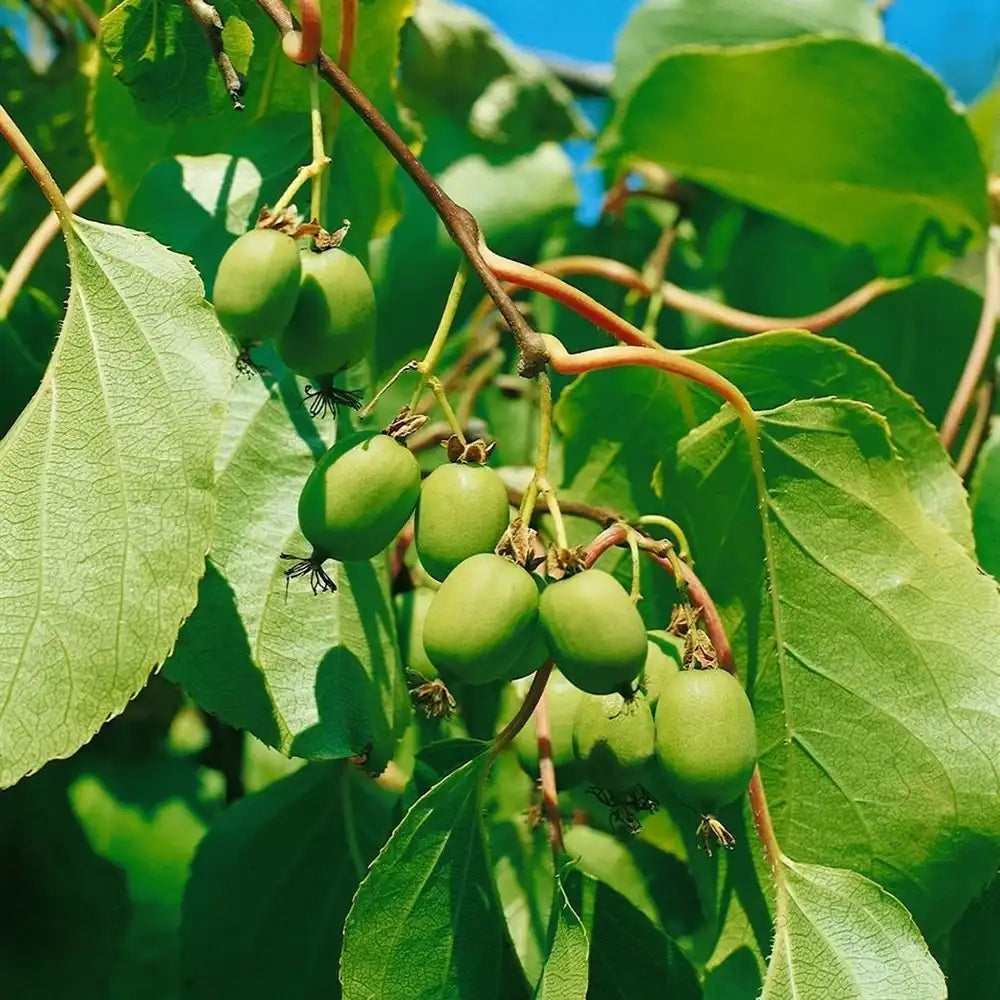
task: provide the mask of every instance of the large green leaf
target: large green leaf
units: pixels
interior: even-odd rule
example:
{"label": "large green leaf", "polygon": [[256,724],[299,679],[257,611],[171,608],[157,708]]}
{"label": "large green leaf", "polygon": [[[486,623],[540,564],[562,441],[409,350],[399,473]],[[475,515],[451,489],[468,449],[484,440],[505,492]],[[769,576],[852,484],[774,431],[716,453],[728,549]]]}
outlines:
{"label": "large green leaf", "polygon": [[418,996],[438,1000],[475,1000],[500,997],[498,977],[506,933],[493,882],[480,818],[482,781],[490,763],[485,753],[447,776],[412,807],[372,866],[356,896],[345,926],[341,974],[345,1000],[402,1000]]}
{"label": "large green leaf", "polygon": [[[844,244],[862,243],[871,249],[883,270],[896,274],[917,266],[928,253],[962,253],[970,240],[983,237],[988,222],[984,169],[973,133],[939,81],[901,53],[850,39],[809,38],[743,47],[681,49],[668,54],[643,79],[620,106],[600,143],[606,161],[653,160],[675,173],[821,232]],[[871,94],[893,94],[892,101],[870,100]]]}
{"label": "large green leaf", "polygon": [[634,86],[667,50],[690,44],[738,45],[828,32],[850,34],[875,42],[882,40],[881,22],[874,5],[861,0],[770,0],[750,5],[741,0],[647,0],[632,12],[616,42],[614,92],[621,96]]}
{"label": "large green leaf", "polygon": [[836,997],[840,1000],[944,1000],[947,994],[944,978],[913,921],[901,904],[876,884],[852,872],[795,863],[786,858],[782,859],[778,890],[780,912],[774,946],[761,1000],[793,1000],[800,997]]}
{"label": "large green leaf", "polygon": [[971,486],[970,500],[972,508],[976,549],[980,565],[996,578],[1000,578],[1000,420],[993,417],[990,432],[979,453]]}
{"label": "large green leaf", "polygon": [[182,995],[189,1000],[227,996],[272,1000],[276,997],[339,997],[337,965],[343,924],[363,872],[390,830],[392,798],[358,773],[348,764],[313,764],[234,805],[216,822],[198,850],[184,899],[181,951]]}
{"label": "large green leaf", "polygon": [[279,381],[241,380],[235,388],[218,463],[218,524],[196,611],[183,630],[166,671],[204,707],[283,752],[320,760],[360,755],[370,742],[384,748],[405,726],[411,714],[405,682],[400,666],[383,561],[327,565],[339,591],[315,595],[303,580],[286,583],[281,552],[309,553],[297,527],[297,502],[303,484],[324,446],[303,407],[299,388],[286,371]]}
{"label": "large green leaf", "polygon": [[50,769],[0,796],[0,882],[3,886],[4,905],[0,922],[0,971],[6,995],[63,1000],[106,1000],[122,950],[129,917],[129,900],[125,875],[119,868],[93,851],[66,800],[64,772]]}
{"label": "large green leaf", "polygon": [[53,758],[74,753],[143,686],[150,672],[170,654],[180,625],[193,608],[214,522],[213,461],[221,432],[233,354],[204,298],[201,284],[190,264],[139,233],[76,219],[68,236],[73,283],[60,339],[38,392],[0,446],[0,663],[0,784],[10,784]]}
{"label": "large green leaf", "polygon": [[[214,61],[202,27],[185,4],[145,3],[140,0],[123,0],[102,17],[99,41],[111,63],[115,77],[130,89],[138,110],[147,121],[176,123],[225,110],[232,110],[233,106]],[[214,6],[224,24],[222,40],[226,53],[238,73],[247,73],[254,37],[246,23],[234,15],[240,6],[232,0],[216,0]]]}
{"label": "large green leaf", "polygon": [[763,461],[767,485],[766,532],[762,529],[746,435],[727,409],[682,440],[672,497],[684,508],[700,575],[718,603],[752,695],[758,723],[761,768],[781,848],[798,861],[847,868],[882,883],[909,908],[929,938],[946,928],[996,871],[1000,818],[996,808],[1000,701],[1000,595],[959,544],[928,517],[911,490],[883,419],[865,405],[841,400],[795,402],[759,415]]}
{"label": "large green leaf", "polygon": [[[665,447],[718,410],[719,398],[695,383],[685,383],[649,369],[623,369],[584,376],[562,395],[557,408],[557,419],[564,438],[564,466],[568,495],[613,507],[630,514],[671,508],[670,484],[653,480],[668,477],[672,460]],[[895,447],[906,460],[903,474],[929,516],[971,551],[973,546],[970,519],[964,489],[931,425],[878,368],[836,341],[790,330],[739,339],[689,352],[691,356],[733,381],[757,409],[769,409],[793,399],[837,395],[866,402],[887,419]],[[661,459],[667,471],[654,475]]]}

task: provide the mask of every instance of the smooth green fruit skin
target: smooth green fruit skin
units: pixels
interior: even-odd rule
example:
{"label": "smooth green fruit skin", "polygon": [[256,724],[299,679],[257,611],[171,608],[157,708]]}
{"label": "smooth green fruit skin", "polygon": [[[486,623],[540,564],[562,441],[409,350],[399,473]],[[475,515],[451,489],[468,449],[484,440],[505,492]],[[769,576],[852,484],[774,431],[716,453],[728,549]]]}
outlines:
{"label": "smooth green fruit skin", "polygon": [[753,710],[739,681],[723,669],[682,670],[664,685],[655,713],[657,755],[667,784],[679,799],[708,814],[739,797],[747,787],[757,759],[756,731]]}
{"label": "smooth green fruit skin", "polygon": [[[574,729],[577,710],[584,693],[574,686],[557,670],[553,670],[545,694],[551,734],[551,755],[555,770],[558,789],[570,789],[582,781],[582,770],[574,749]],[[523,770],[533,779],[539,776],[537,732],[534,715],[528,721],[515,737],[513,744],[519,762]],[[530,686],[530,680],[524,679],[513,685],[519,696],[518,705]]]}
{"label": "smooth green fruit skin", "polygon": [[437,679],[439,673],[427,656],[423,643],[423,631],[426,614],[435,592],[428,587],[418,587],[410,591],[399,594],[394,598],[399,644],[404,664],[407,670],[427,681]]}
{"label": "smooth green fruit skin", "polygon": [[494,470],[484,466],[449,463],[436,469],[423,482],[415,516],[415,544],[421,563],[430,576],[441,582],[463,560],[474,554],[491,552],[509,524],[509,499],[503,480]]}
{"label": "smooth green fruit skin", "polygon": [[537,623],[538,607],[538,590],[530,573],[494,553],[476,554],[462,562],[446,579],[432,600],[425,619],[423,639],[427,656],[440,671],[468,684],[479,685],[503,678],[525,650]]}
{"label": "smooth green fruit skin", "polygon": [[373,287],[365,268],[358,259],[342,250],[335,248],[319,253],[304,249],[301,255],[301,283],[290,319],[278,333],[276,345],[279,355],[291,370],[308,377],[332,374],[359,363],[373,347],[376,327],[376,307]]}
{"label": "smooth green fruit skin", "polygon": [[415,507],[420,487],[420,470],[417,460],[407,448],[387,435],[361,432],[336,443],[321,459],[307,480],[300,495],[298,511],[301,530],[319,557],[345,562],[370,559],[389,545],[404,525]]}
{"label": "smooth green fruit skin", "polygon": [[645,626],[629,595],[617,580],[601,570],[590,569],[548,585],[541,597],[539,618],[555,662],[566,677],[579,688],[591,694],[608,694],[634,680],[645,662],[647,647]]}
{"label": "smooth green fruit skin", "polygon": [[236,239],[223,256],[216,275],[213,293],[215,310],[221,326],[242,346],[264,341],[281,333],[292,315],[299,292],[301,265],[298,247],[291,237],[274,230],[251,230]]}
{"label": "smooth green fruit skin", "polygon": [[640,679],[640,687],[644,690],[651,709],[655,709],[662,691],[663,685],[683,668],[683,655],[684,645],[683,640],[664,630],[652,630],[647,633],[647,653]]}
{"label": "smooth green fruit skin", "polygon": [[614,791],[624,791],[642,782],[644,769],[655,754],[655,729],[653,716],[645,696],[640,692],[627,702],[619,693],[601,695],[585,694],[578,705],[573,728],[574,751],[588,780],[598,787]]}

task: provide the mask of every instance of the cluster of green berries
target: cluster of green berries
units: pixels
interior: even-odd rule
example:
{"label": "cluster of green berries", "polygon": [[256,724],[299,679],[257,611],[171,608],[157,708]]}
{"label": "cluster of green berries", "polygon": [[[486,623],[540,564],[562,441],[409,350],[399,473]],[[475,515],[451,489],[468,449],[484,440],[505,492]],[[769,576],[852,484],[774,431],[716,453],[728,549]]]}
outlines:
{"label": "cluster of green berries", "polygon": [[[468,557],[447,576],[438,591],[422,587],[398,597],[401,646],[409,669],[425,678],[470,685],[507,679],[522,698],[531,680],[527,676],[552,657],[556,665],[545,691],[551,734],[551,755],[560,789],[590,784],[612,805],[653,801],[644,790],[666,788],[684,803],[709,816],[741,795],[751,778],[758,754],[753,710],[739,681],[723,669],[684,668],[684,640],[664,630],[647,631],[628,593],[612,576],[592,568],[547,584],[538,577],[493,553]],[[517,735],[513,744],[524,771],[538,777],[537,736],[533,718]]]}
{"label": "cluster of green berries", "polygon": [[357,258],[336,247],[322,250],[301,247],[294,238],[275,229],[254,229],[235,240],[220,261],[214,287],[214,305],[220,324],[233,338],[245,356],[251,347],[273,338],[280,359],[295,373],[317,380],[328,380],[329,386],[316,392],[330,404],[341,403],[357,406],[357,399],[346,393],[332,390],[333,376],[359,363],[371,349],[375,338],[376,312],[374,289],[365,268]]}

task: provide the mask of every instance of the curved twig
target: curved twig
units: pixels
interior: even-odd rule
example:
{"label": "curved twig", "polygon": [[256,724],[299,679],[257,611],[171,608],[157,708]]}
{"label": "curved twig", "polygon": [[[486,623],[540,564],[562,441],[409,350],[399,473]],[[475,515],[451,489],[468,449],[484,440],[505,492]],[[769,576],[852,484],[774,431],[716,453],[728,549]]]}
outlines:
{"label": "curved twig", "polygon": [[1000,317],[1000,232],[994,227],[985,251],[985,285],[982,310],[975,337],[959,382],[942,423],[939,436],[944,448],[949,449],[953,445],[991,353],[997,322]]}
{"label": "curved twig", "polygon": [[[909,283],[909,278],[890,279],[880,277],[871,280],[832,305],[812,314],[792,317],[780,317],[755,314],[726,305],[688,291],[670,282],[664,281],[661,286],[662,302],[670,307],[744,333],[750,334],[793,328],[818,333],[852,316],[876,299]],[[573,275],[600,277],[647,297],[652,290],[638,270],[617,260],[591,255],[573,255],[540,262],[534,266],[534,270],[556,278]],[[511,283],[549,294],[557,288],[553,285],[547,286],[535,277],[529,284],[527,272],[518,271],[519,277],[511,277]],[[553,294],[554,298],[567,304],[564,299]]]}
{"label": "curved twig", "polygon": [[554,763],[552,757],[552,738],[550,721],[544,687],[534,711],[539,764],[539,775],[543,806],[549,825],[550,842],[555,856],[565,851],[562,828],[562,823],[558,800],[558,791]]}
{"label": "curved twig", "polygon": [[321,50],[322,36],[322,13],[319,0],[300,0],[300,26],[298,30],[289,30],[282,35],[282,47],[286,56],[300,65],[308,65],[315,62]]}

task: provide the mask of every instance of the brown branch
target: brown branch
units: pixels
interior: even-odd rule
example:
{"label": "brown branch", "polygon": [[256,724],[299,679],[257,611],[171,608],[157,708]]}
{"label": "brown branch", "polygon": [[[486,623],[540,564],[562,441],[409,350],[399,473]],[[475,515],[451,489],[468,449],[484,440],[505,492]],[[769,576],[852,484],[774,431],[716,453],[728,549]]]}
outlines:
{"label": "brown branch", "polygon": [[945,448],[950,449],[955,440],[991,353],[997,321],[1000,316],[1000,236],[991,236],[985,251],[985,286],[982,310],[976,334],[960,379],[941,426],[939,437]]}
{"label": "brown branch", "polygon": [[205,0],[183,0],[184,4],[201,27],[219,74],[236,111],[241,111],[244,107],[240,99],[245,89],[245,81],[237,71],[225,50],[222,37],[223,23],[217,9]]}
{"label": "brown branch", "polygon": [[[563,514],[588,519],[605,526],[623,520],[622,516],[612,509],[569,500],[565,500],[560,497],[559,506]],[[512,505],[519,507],[523,499],[524,491],[509,487],[508,496]],[[533,513],[533,520],[545,513],[544,509],[536,509]]]}
{"label": "brown branch", "polygon": [[[363,121],[414,182],[441,219],[451,237],[474,269],[513,334],[520,352],[520,373],[526,377],[533,377],[543,368],[546,361],[545,349],[539,334],[530,328],[490,267],[484,255],[485,247],[476,218],[447,195],[378,110],[322,49],[318,55],[319,75],[339,93],[342,98]],[[258,0],[259,5],[283,35],[295,29],[295,23],[289,10],[281,0]]]}
{"label": "brown branch", "polygon": [[955,464],[957,473],[964,479],[971,468],[979,449],[989,423],[993,395],[991,382],[983,382],[979,387],[976,396],[976,407],[973,419]]}

